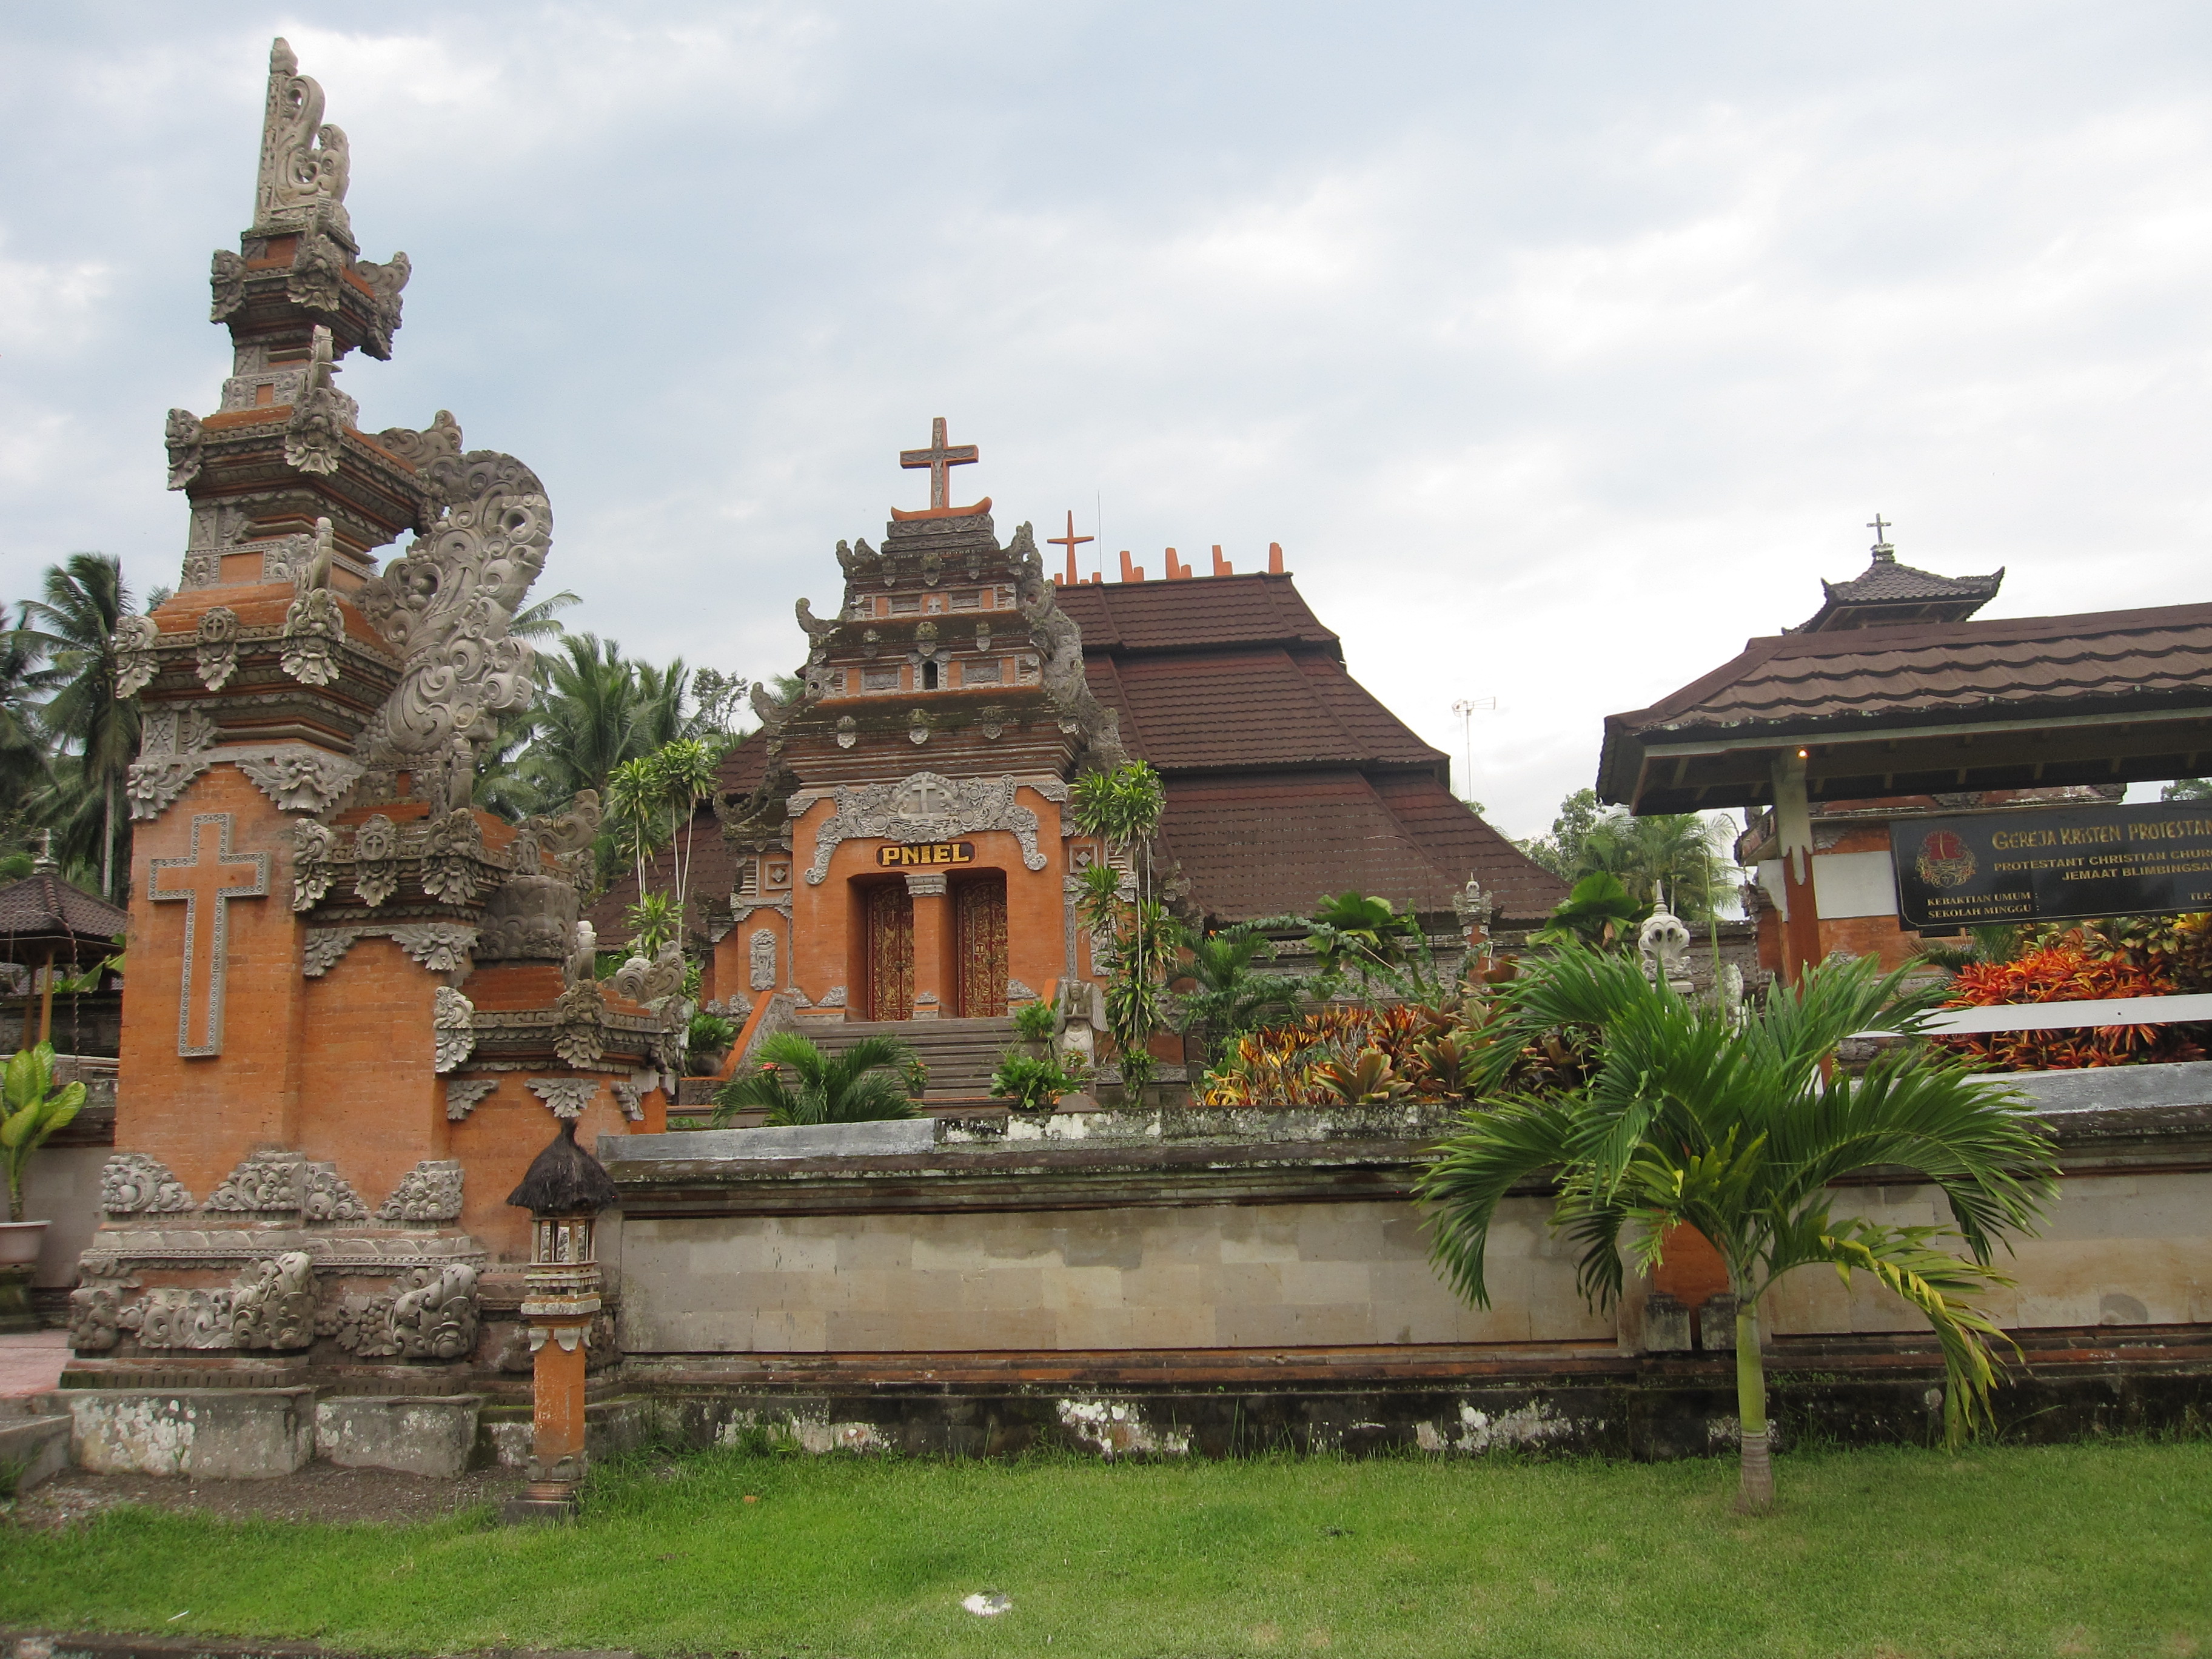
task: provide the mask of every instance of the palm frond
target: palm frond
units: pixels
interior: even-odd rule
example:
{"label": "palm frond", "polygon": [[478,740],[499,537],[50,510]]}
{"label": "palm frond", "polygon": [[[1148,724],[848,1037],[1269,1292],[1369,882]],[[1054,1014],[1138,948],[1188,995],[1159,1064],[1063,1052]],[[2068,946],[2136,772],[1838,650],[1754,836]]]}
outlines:
{"label": "palm frond", "polygon": [[1439,1144],[1437,1158],[1415,1182],[1415,1195],[1428,1211],[1432,1257],[1456,1291],[1479,1306],[1489,1306],[1484,1264],[1489,1234],[1498,1207],[1514,1188],[1547,1170],[1567,1164],[1573,1156],[1575,1115],[1558,1101],[1516,1099],[1462,1117],[1461,1132]]}

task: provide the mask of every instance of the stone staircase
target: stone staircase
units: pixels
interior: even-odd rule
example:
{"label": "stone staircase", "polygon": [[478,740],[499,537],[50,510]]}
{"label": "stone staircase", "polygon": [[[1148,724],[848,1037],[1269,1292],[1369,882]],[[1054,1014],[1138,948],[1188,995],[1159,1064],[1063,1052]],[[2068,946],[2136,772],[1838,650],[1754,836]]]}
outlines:
{"label": "stone staircase", "polygon": [[12,1472],[15,1492],[25,1492],[62,1471],[69,1464],[71,1416],[58,1394],[46,1392],[0,1397],[0,1468]]}
{"label": "stone staircase", "polygon": [[934,1115],[973,1115],[979,1110],[1003,1111],[1006,1103],[990,1098],[989,1081],[1003,1051],[1018,1039],[1012,1018],[890,1022],[851,1022],[805,1030],[825,1052],[836,1054],[865,1036],[886,1036],[914,1050],[928,1069],[928,1085],[921,1105]]}

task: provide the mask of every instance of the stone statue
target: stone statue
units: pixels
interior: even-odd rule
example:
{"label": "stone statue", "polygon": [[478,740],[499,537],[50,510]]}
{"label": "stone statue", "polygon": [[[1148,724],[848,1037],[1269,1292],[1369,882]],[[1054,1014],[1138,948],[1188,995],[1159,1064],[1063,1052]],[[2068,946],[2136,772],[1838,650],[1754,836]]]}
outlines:
{"label": "stone statue", "polygon": [[1652,915],[1643,923],[1638,934],[1638,947],[1647,976],[1656,983],[1662,981],[1681,994],[1691,989],[1689,963],[1690,933],[1686,926],[1667,908],[1663,889],[1659,891]]}

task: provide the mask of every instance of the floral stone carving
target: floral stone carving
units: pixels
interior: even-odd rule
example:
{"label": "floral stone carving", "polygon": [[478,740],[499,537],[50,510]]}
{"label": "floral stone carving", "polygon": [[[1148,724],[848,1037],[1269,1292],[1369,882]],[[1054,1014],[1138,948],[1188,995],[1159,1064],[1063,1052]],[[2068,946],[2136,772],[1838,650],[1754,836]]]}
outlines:
{"label": "floral stone carving", "polygon": [[328,588],[318,587],[301,595],[289,607],[281,632],[281,665],[286,673],[304,684],[326,686],[339,676],[335,652],[344,638],[343,620],[337,598]]}
{"label": "floral stone carving", "polygon": [[474,1049],[476,1039],[473,1025],[474,1004],[457,989],[441,985],[435,989],[434,1030],[435,1044],[435,1071],[441,1073],[452,1071],[465,1061]]}
{"label": "floral stone carving", "polygon": [[457,1220],[462,1212],[464,1169],[459,1160],[423,1160],[409,1171],[379,1211],[376,1218],[386,1222],[436,1223]]}
{"label": "floral stone carving", "polygon": [[526,706],[533,693],[531,647],[508,629],[511,617],[542,568],[550,540],[550,506],[536,476],[511,456],[479,451],[432,462],[421,475],[446,505],[439,520],[357,594],[362,611],[404,658],[402,678],[362,737],[370,755],[419,756],[440,752],[454,736],[489,736],[497,714]]}
{"label": "floral stone carving", "polygon": [[600,1091],[600,1079],[592,1077],[561,1077],[557,1078],[532,1078],[526,1080],[530,1089],[544,1101],[558,1120],[578,1119]]}
{"label": "floral stone carving", "polygon": [[128,768],[125,791],[134,821],[157,818],[216,758],[209,750],[217,732],[213,720],[199,709],[152,708],[142,716],[141,757]]}
{"label": "floral stone carving", "polygon": [[259,1151],[249,1154],[211,1194],[204,1207],[212,1212],[298,1212],[301,1207],[305,1157],[298,1152]]}
{"label": "floral stone carving", "polygon": [[397,889],[398,833],[391,817],[380,812],[365,820],[355,833],[355,893],[363,904],[373,908],[386,902]]}
{"label": "floral stone carving", "polygon": [[318,1328],[334,1336],[339,1346],[364,1358],[390,1356],[449,1360],[462,1358],[474,1349],[480,1316],[475,1292],[478,1270],[465,1262],[416,1268],[400,1276],[392,1291],[374,1296],[349,1296],[322,1314]]}
{"label": "floral stone carving", "polygon": [[191,1195],[164,1164],[145,1153],[127,1152],[112,1155],[102,1168],[100,1196],[102,1211],[111,1215],[184,1212],[197,1207]]}
{"label": "floral stone carving", "polygon": [[388,934],[415,963],[432,972],[448,973],[465,965],[477,938],[476,929],[456,923],[430,922],[394,926]]}
{"label": "floral stone carving", "polygon": [[576,885],[567,878],[544,875],[515,875],[489,895],[477,955],[480,961],[507,960],[565,961],[581,909]]}
{"label": "floral stone carving", "polygon": [[302,948],[302,973],[304,977],[321,977],[330,970],[362,935],[360,929],[326,929],[310,932],[305,937]]}
{"label": "floral stone carving", "polygon": [[465,1121],[477,1104],[497,1089],[497,1079],[451,1079],[445,1083],[445,1102],[447,1120],[457,1122]]}
{"label": "floral stone carving", "polygon": [[185,409],[173,408],[167,413],[165,433],[169,469],[167,488],[172,490],[185,489],[198,474],[201,466],[202,425],[198,418]]}
{"label": "floral stone carving", "polygon": [[301,1211],[307,1222],[332,1224],[353,1224],[367,1222],[370,1218],[368,1208],[356,1192],[336,1171],[334,1164],[312,1162],[305,1166],[302,1177]]}
{"label": "floral stone carving", "polygon": [[451,904],[466,904],[474,898],[477,887],[477,866],[484,854],[481,830],[473,812],[462,806],[431,821],[425,837],[422,882],[426,892]]}
{"label": "floral stone carving", "polygon": [[749,975],[750,988],[756,991],[770,990],[775,986],[776,977],[777,939],[774,930],[763,927],[753,931],[749,942]]}
{"label": "floral stone carving", "polygon": [[120,1321],[129,1329],[135,1322],[138,1343],[148,1348],[198,1350],[231,1349],[234,1345],[232,1327],[233,1291],[162,1287],[149,1291],[140,1304],[121,1310]]}
{"label": "floral stone carving", "polygon": [[230,1294],[230,1332],[232,1346],[240,1349],[292,1350],[310,1346],[315,1335],[317,1300],[312,1261],[306,1252],[292,1251],[256,1264],[234,1285]]}
{"label": "floral stone carving", "polygon": [[301,744],[286,744],[258,753],[239,754],[234,758],[240,771],[282,811],[309,813],[326,811],[350,793],[362,773],[361,764],[345,757]]}
{"label": "floral stone carving", "polygon": [[300,471],[324,474],[338,471],[342,432],[358,422],[358,404],[349,396],[337,390],[331,378],[335,372],[332,338],[329,329],[318,325],[313,330],[311,356],[301,390],[296,394],[286,427],[283,453],[286,465]]}
{"label": "floral stone carving", "polygon": [[198,628],[196,659],[198,676],[208,690],[220,690],[235,670],[239,621],[235,611],[227,606],[215,606],[204,613]]}
{"label": "floral stone carving", "polygon": [[[308,911],[328,892],[334,873],[330,864],[336,835],[329,827],[312,819],[303,819],[295,824],[294,878],[293,909],[296,912]],[[318,975],[337,959],[333,954],[320,968],[310,971]]]}
{"label": "floral stone carving", "polygon": [[328,222],[349,236],[351,229],[343,205],[349,178],[349,149],[343,130],[322,122],[325,99],[318,82],[300,74],[297,57],[281,37],[272,43],[257,188],[255,222],[257,229],[307,228]]}
{"label": "floral stone carving", "polygon": [[111,639],[115,666],[114,692],[118,697],[134,697],[153,680],[160,667],[156,649],[161,634],[151,616],[132,614],[119,620]]}
{"label": "floral stone carving", "polygon": [[1017,802],[1012,776],[954,780],[927,770],[912,775],[896,784],[837,787],[832,793],[836,810],[817,833],[814,860],[805,879],[818,886],[826,878],[832,854],[845,839],[878,838],[913,844],[945,840],[959,835],[994,830],[1012,832],[1020,843],[1025,868],[1042,871],[1047,860],[1038,848],[1038,821],[1034,811]]}

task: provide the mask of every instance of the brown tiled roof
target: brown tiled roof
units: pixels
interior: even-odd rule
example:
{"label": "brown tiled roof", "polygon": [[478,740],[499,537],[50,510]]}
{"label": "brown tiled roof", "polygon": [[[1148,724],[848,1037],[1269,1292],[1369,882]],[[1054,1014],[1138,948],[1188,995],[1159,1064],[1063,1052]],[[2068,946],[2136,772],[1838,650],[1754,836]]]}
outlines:
{"label": "brown tiled roof", "polygon": [[74,886],[51,872],[39,872],[0,889],[0,961],[25,961],[21,952],[35,944],[42,962],[45,946],[52,943],[65,949],[74,943],[102,950],[128,927],[127,912]]}
{"label": "brown tiled roof", "polygon": [[2014,723],[2097,713],[2186,713],[2212,709],[2212,604],[2066,616],[1972,621],[1771,636],[1751,640],[1737,658],[1648,708],[1607,717],[1599,792],[1607,799],[1626,799],[1643,744],[1711,738],[1852,739],[1978,719]]}
{"label": "brown tiled roof", "polygon": [[1168,796],[1162,836],[1200,908],[1222,920],[1310,911],[1324,893],[1355,889],[1430,913],[1444,912],[1471,874],[1498,898],[1501,919],[1533,922],[1565,898],[1565,889],[1448,792],[1449,757],[1420,739],[1345,671],[1338,637],[1322,626],[1287,576],[1255,575],[1060,588],[1059,603],[1081,625],[1091,691],[1120,714],[1124,745],[1161,771]]}
{"label": "brown tiled roof", "polygon": [[1857,578],[1838,583],[1821,582],[1825,599],[1820,611],[1791,633],[1838,631],[1874,626],[1964,621],[1998,593],[2005,572],[2002,568],[1986,575],[1949,578],[1899,563],[1886,544],[1876,548],[1868,570]]}

